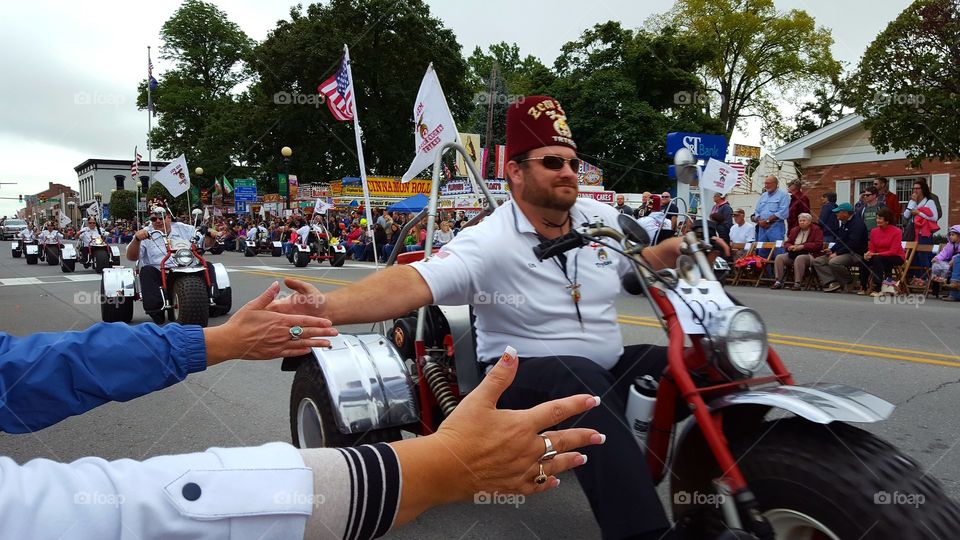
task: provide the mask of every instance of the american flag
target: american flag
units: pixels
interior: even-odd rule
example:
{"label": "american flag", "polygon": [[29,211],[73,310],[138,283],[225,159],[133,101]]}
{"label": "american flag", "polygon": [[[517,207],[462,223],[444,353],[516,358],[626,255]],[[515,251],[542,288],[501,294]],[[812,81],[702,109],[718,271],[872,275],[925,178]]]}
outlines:
{"label": "american flag", "polygon": [[153,77],[152,73],[153,67],[152,60],[149,53],[149,47],[148,50],[148,110],[156,117],[156,109],[152,99],[152,91],[156,90],[158,86],[158,81]]}
{"label": "american flag", "polygon": [[737,171],[737,181],[735,187],[741,185],[745,177],[745,164],[736,162],[731,163],[727,163],[730,167]]}
{"label": "american flag", "polygon": [[131,178],[135,183],[139,178],[139,165],[142,158],[142,155],[138,153],[137,148],[135,146],[135,158],[132,164],[131,169]]}
{"label": "american flag", "polygon": [[339,121],[348,121],[353,120],[354,112],[353,86],[348,71],[348,61],[345,55],[337,72],[318,87],[318,92],[326,96],[327,105],[335,119]]}

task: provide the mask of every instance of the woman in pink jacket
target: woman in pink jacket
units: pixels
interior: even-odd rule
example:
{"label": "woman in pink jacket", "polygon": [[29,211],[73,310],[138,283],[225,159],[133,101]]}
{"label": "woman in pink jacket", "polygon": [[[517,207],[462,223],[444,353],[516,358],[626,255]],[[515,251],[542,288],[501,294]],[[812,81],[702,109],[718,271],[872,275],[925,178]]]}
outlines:
{"label": "woman in pink jacket", "polygon": [[871,231],[867,252],[863,255],[873,277],[871,296],[879,296],[881,279],[884,285],[893,285],[892,274],[892,268],[902,265],[905,259],[905,252],[901,243],[901,230],[892,224],[894,216],[891,210],[885,207],[879,210],[877,214],[877,227]]}

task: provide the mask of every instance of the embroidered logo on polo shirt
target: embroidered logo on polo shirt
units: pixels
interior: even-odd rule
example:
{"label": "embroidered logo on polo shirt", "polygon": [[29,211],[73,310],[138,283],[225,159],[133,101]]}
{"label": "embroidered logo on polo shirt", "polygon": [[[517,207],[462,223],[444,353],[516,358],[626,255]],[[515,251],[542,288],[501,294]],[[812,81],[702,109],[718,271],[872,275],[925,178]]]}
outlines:
{"label": "embroidered logo on polo shirt", "polygon": [[609,256],[608,256],[606,251],[602,248],[601,248],[596,251],[599,262],[595,263],[598,268],[608,266],[614,263],[609,260]]}

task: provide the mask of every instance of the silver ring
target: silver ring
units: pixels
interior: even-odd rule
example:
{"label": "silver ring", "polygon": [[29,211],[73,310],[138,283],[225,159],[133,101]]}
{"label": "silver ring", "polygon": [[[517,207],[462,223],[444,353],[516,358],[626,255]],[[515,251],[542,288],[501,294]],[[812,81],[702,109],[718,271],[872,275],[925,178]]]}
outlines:
{"label": "silver ring", "polygon": [[551,460],[558,454],[549,438],[546,436],[541,434],[540,436],[543,440],[545,444],[545,449],[543,455],[539,458],[539,462],[547,461]]}
{"label": "silver ring", "polygon": [[299,326],[294,326],[289,329],[289,333],[292,341],[298,341],[303,332],[303,328]]}

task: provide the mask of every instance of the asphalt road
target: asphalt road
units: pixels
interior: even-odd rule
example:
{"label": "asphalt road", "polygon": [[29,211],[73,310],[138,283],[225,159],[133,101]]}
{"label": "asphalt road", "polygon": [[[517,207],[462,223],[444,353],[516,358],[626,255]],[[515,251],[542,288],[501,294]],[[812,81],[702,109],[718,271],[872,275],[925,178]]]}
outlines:
{"label": "asphalt road", "polygon": [[[949,495],[960,500],[960,419],[955,404],[960,402],[960,306],[931,299],[922,304],[877,305],[872,299],[857,296],[733,287],[731,293],[763,314],[775,346],[799,382],[826,381],[853,385],[878,395],[897,405],[892,417],[881,423],[864,426],[915,458],[944,485]],[[67,462],[85,456],[143,459],[155,455],[201,451],[212,446],[258,445],[270,441],[290,441],[288,403],[292,374],[279,371],[279,361],[253,362],[233,361],[214,367],[168,389],[124,403],[112,403],[33,434],[0,436],[0,453],[23,463],[38,456]],[[516,505],[465,503],[431,511],[390,536],[401,538],[600,538],[590,511],[574,477],[568,473],[559,489]],[[17,335],[33,332],[83,329],[99,320],[99,307],[89,302],[100,286],[91,269],[65,275],[55,266],[27,266],[23,259],[12,259],[6,241],[0,254],[0,330]],[[314,264],[308,269],[294,269],[285,259],[262,256],[252,259],[229,253],[210,259],[224,262],[231,271],[235,307],[250,299],[282,275],[305,276],[324,291],[335,288],[339,282],[357,280],[373,270],[369,267],[349,262],[340,270]],[[624,296],[618,304],[626,343],[663,342],[663,333],[652,325],[651,310],[642,299]],[[370,331],[369,325],[340,328],[344,331]],[[138,305],[134,323],[148,321]]]}

